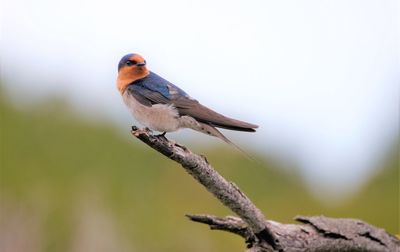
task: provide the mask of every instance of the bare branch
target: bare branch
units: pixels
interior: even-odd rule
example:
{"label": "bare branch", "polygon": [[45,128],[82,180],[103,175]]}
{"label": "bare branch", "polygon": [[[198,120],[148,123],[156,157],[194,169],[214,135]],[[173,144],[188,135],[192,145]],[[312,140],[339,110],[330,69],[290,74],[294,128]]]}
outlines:
{"label": "bare branch", "polygon": [[289,251],[393,251],[400,252],[400,241],[383,230],[372,226],[359,220],[351,219],[334,219],[321,216],[317,217],[308,217],[300,216],[295,219],[303,223],[299,225],[291,224],[282,224],[274,221],[266,220],[262,213],[236,185],[227,181],[211,167],[206,158],[193,153],[185,147],[169,140],[161,135],[154,135],[147,129],[139,129],[133,126],[132,131],[133,135],[157,151],[182,165],[182,167],[227,207],[241,218],[230,216],[221,218],[209,215],[187,215],[191,220],[207,224],[213,229],[226,231],[237,234],[245,238],[250,252]]}
{"label": "bare branch", "polygon": [[239,235],[247,240],[251,238],[254,240],[254,234],[249,229],[247,224],[241,219],[237,217],[231,216],[227,216],[223,218],[218,217],[210,215],[194,215],[188,214],[186,215],[190,220],[201,223],[208,224],[212,230],[220,230],[230,232]]}
{"label": "bare branch", "polygon": [[185,147],[169,140],[162,135],[156,136],[150,134],[149,130],[132,127],[132,134],[150,146],[171,159],[181,164],[183,168],[226,206],[234,212],[244,220],[255,235],[255,236],[271,245],[274,248],[278,248],[279,246],[265,223],[265,218],[260,210],[248,199],[246,195],[239,190],[234,184],[227,181],[215,170],[211,167],[205,157],[193,153]]}

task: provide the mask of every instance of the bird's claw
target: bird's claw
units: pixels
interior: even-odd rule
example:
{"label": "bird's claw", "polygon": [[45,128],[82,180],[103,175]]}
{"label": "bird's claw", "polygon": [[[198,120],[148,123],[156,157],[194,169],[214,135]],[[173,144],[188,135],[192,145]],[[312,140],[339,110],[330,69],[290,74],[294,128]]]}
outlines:
{"label": "bird's claw", "polygon": [[165,135],[166,135],[166,132],[163,132],[163,133],[156,135],[156,137],[161,138],[162,138],[167,141],[168,141],[168,140]]}

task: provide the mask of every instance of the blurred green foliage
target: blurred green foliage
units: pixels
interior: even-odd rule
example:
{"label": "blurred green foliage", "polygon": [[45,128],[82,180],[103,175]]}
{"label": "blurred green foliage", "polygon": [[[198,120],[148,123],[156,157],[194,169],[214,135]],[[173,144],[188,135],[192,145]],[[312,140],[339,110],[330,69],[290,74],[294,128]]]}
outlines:
{"label": "blurred green foliage", "polygon": [[[0,230],[10,226],[9,220],[25,215],[26,223],[13,229],[24,228],[28,225],[35,225],[36,238],[42,251],[88,251],[92,243],[107,243],[111,251],[244,251],[244,244],[240,237],[218,231],[209,231],[206,226],[190,222],[184,217],[184,213],[204,213],[224,216],[232,214],[190,177],[175,163],[163,157],[131,137],[128,130],[118,133],[114,126],[103,123],[86,121],[70,112],[63,103],[50,102],[23,110],[12,107],[2,96],[0,108],[1,116],[1,170],[0,177],[1,203]],[[225,178],[233,181],[249,196],[268,218],[282,222],[291,222],[295,215],[325,215],[335,217],[353,217],[362,219],[393,233],[399,232],[399,172],[397,160],[397,148],[377,169],[376,174],[355,197],[335,207],[326,207],[311,196],[293,167],[285,167],[262,158],[263,163],[251,162],[235,151],[222,146],[200,150]]]}

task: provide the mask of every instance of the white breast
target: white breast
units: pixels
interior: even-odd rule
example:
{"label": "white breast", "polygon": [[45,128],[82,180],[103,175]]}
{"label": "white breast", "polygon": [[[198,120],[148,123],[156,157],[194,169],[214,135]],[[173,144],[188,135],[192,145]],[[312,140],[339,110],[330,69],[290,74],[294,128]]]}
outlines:
{"label": "white breast", "polygon": [[145,126],[153,130],[163,132],[167,132],[176,131],[179,127],[179,115],[177,110],[172,105],[158,104],[153,105],[150,107],[144,105],[140,103],[131,95],[127,92],[124,92],[122,96],[125,103],[136,120]]}

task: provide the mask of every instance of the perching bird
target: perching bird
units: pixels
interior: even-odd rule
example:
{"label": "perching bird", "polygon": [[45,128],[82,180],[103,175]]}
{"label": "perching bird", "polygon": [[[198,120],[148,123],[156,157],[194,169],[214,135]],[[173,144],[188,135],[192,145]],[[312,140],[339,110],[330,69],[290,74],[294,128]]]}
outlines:
{"label": "perching bird", "polygon": [[181,89],[173,84],[147,69],[145,59],[137,54],[127,54],[120,61],[118,67],[117,87],[124,101],[137,121],[149,128],[163,133],[176,131],[181,128],[189,128],[210,135],[217,137],[228,143],[233,144],[216,127],[232,130],[250,132],[255,132],[257,125],[230,118],[220,114],[204,106],[194,99]]}

